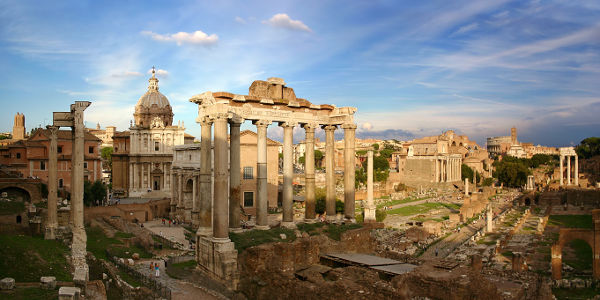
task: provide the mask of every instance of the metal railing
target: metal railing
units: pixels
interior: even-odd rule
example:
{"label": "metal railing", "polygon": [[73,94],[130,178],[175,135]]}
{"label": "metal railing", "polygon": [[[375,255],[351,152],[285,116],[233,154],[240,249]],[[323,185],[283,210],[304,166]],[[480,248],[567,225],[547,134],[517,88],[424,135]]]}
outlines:
{"label": "metal railing", "polygon": [[137,270],[126,263],[121,261],[118,257],[114,256],[107,250],[106,251],[107,257],[120,269],[140,282],[144,286],[150,289],[158,295],[159,297],[170,300],[171,298],[171,289],[165,284],[161,282],[151,275],[145,274]]}

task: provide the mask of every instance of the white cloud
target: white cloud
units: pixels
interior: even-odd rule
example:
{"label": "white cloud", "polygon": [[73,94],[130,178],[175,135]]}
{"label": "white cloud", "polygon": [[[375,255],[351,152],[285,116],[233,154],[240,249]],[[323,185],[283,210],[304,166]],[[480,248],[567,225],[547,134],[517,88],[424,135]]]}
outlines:
{"label": "white cloud", "polygon": [[[165,78],[169,76],[169,72],[167,70],[161,69],[156,69],[156,71],[155,71],[157,76],[163,77]],[[149,69],[147,72],[147,74],[152,74],[152,69]]]}
{"label": "white cloud", "polygon": [[371,130],[373,129],[373,125],[369,122],[366,122],[362,124],[361,127],[362,129],[367,130]]}
{"label": "white cloud", "polygon": [[180,46],[184,44],[202,45],[206,46],[214,44],[218,41],[218,36],[215,34],[208,35],[200,30],[197,30],[192,33],[184,32],[180,32],[173,34],[160,34],[149,31],[142,31],[142,34],[149,36],[153,39],[159,41],[166,42],[170,42],[174,41]]}
{"label": "white cloud", "polygon": [[454,32],[451,36],[463,34],[476,29],[480,26],[479,25],[477,22],[460,27],[456,32]]}
{"label": "white cloud", "polygon": [[312,30],[300,20],[292,20],[287,14],[283,13],[278,13],[280,14],[276,14],[268,20],[263,21],[263,23],[268,24],[274,27],[278,27],[291,30],[296,30],[301,31],[312,32]]}
{"label": "white cloud", "polygon": [[143,74],[139,72],[135,71],[120,71],[122,72],[118,72],[111,74],[111,77],[117,78],[136,77],[142,76]]}
{"label": "white cloud", "polygon": [[235,21],[241,24],[246,24],[247,22],[246,20],[238,16],[236,16],[235,19]]}

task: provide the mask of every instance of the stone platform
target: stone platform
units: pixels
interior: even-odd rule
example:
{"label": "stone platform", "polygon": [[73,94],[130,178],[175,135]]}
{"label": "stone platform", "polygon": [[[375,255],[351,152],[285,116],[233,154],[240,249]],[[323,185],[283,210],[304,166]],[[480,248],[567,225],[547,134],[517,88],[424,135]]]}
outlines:
{"label": "stone platform", "polygon": [[236,289],[239,282],[238,264],[237,260],[238,252],[235,248],[233,243],[228,238],[224,239],[209,237],[204,237],[198,236],[197,255],[198,267],[202,270],[206,272],[212,277],[220,281],[231,289]]}

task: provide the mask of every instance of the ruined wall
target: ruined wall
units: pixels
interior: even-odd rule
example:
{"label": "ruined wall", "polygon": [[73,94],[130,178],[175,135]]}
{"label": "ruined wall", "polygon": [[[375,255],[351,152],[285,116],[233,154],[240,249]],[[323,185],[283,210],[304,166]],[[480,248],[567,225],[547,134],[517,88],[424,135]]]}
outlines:
{"label": "ruined wall", "polygon": [[168,216],[170,208],[169,199],[164,199],[160,200],[156,200],[145,203],[126,204],[122,204],[110,206],[86,207],[84,211],[84,217],[86,222],[94,218],[108,216],[106,217],[117,216],[128,221],[133,221],[136,219],[144,222],[159,217]]}

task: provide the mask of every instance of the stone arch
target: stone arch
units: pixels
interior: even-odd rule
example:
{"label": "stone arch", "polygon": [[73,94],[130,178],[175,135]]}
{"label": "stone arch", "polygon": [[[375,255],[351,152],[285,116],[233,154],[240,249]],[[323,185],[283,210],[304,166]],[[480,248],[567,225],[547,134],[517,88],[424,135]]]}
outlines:
{"label": "stone arch", "polygon": [[1,189],[0,190],[0,194],[4,192],[6,192],[7,193],[9,197],[21,202],[31,202],[32,199],[31,194],[28,190],[17,186],[9,186]]}
{"label": "stone arch", "polygon": [[531,201],[530,197],[525,197],[524,202],[524,203],[526,206],[530,206],[531,205]]}
{"label": "stone arch", "polygon": [[[593,267],[593,277],[596,279],[600,279],[600,247],[596,247],[595,240],[600,238],[600,231],[587,229],[567,228],[561,228],[559,232],[559,239],[551,248],[551,255],[552,277],[554,279],[562,279],[562,253],[563,247],[572,241],[580,239],[586,242],[591,247],[593,254],[592,269]],[[597,221],[595,217],[594,219],[595,223]]]}
{"label": "stone arch", "polygon": [[451,145],[452,146],[456,146],[456,142],[454,140]]}

